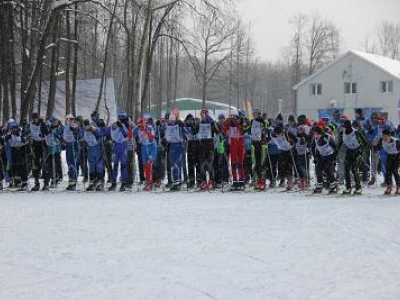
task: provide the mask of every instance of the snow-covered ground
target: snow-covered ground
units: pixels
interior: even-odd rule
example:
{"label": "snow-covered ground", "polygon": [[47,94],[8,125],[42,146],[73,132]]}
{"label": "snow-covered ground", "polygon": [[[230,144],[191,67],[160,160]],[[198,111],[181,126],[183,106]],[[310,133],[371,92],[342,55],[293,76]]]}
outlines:
{"label": "snow-covered ground", "polygon": [[247,300],[326,299],[400,300],[400,197],[385,198],[371,197],[383,190],[368,190],[366,196],[347,198],[329,197],[307,197],[299,193],[279,193],[275,192],[255,193],[122,193],[0,193],[0,300],[38,299],[43,300],[93,299],[97,300],[146,299],[204,299]]}

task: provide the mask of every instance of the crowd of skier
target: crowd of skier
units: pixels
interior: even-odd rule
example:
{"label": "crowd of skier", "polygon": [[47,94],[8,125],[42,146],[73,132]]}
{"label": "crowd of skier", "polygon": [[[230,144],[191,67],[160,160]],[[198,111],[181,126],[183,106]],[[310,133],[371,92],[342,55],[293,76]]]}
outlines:
{"label": "crowd of skier", "polygon": [[[397,128],[388,120],[376,113],[372,113],[369,119],[364,118],[362,109],[357,109],[353,121],[338,110],[314,122],[304,115],[289,115],[286,122],[280,114],[271,119],[257,107],[252,110],[250,118],[246,117],[246,111],[240,110],[228,116],[220,114],[216,120],[211,117],[207,108],[202,108],[199,117],[188,114],[183,121],[179,116],[179,110],[175,109],[156,120],[149,117],[140,118],[134,123],[124,110],[120,110],[116,119],[112,119],[108,127],[95,110],[87,120],[80,116],[67,115],[65,123],[53,116],[47,119],[41,118],[38,113],[32,113],[29,120],[23,120],[19,123],[10,118],[0,129],[0,189],[37,191],[55,188],[63,179],[62,151],[65,151],[68,179],[67,191],[77,190],[78,174],[82,175],[85,191],[116,191],[118,182],[120,191],[130,191],[136,182],[143,191],[160,190],[212,190],[216,189],[231,190],[251,190],[262,191],[268,188],[280,187],[284,190],[310,190],[314,193],[337,193],[341,185],[342,194],[361,194],[363,186],[377,186],[379,173],[384,179],[385,194],[400,194],[399,159],[400,145]],[[34,184],[29,183],[32,176]]]}

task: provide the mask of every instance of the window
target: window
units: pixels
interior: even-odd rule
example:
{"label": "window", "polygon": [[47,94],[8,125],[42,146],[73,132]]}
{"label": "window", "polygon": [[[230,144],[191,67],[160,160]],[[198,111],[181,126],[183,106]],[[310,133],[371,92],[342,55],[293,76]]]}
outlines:
{"label": "window", "polygon": [[393,91],[393,81],[381,81],[380,84],[380,92],[385,93],[392,93]]}
{"label": "window", "polygon": [[344,85],[344,90],[345,94],[353,94],[357,93],[357,83],[353,82],[345,82]]}
{"label": "window", "polygon": [[310,95],[314,96],[321,95],[322,95],[322,84],[318,83],[320,84],[310,84]]}

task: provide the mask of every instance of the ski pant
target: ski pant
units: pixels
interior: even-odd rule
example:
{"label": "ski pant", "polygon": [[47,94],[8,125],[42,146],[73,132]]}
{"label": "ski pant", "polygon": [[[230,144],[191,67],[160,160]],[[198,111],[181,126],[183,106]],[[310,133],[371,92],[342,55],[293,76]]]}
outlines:
{"label": "ski pant", "polygon": [[0,145],[0,182],[4,180],[5,178],[5,160],[6,162],[5,154],[3,150]]}
{"label": "ski pant", "polygon": [[264,155],[263,154],[264,150],[263,149],[263,145],[261,141],[253,141],[252,144],[252,152],[253,150],[252,157],[252,162],[254,166],[254,170],[255,174],[256,175],[258,180],[260,180],[264,178],[263,173],[263,159]]}
{"label": "ski pant", "polygon": [[72,142],[74,143],[67,143],[66,146],[66,159],[68,167],[68,177],[70,182],[76,182],[77,178],[78,166],[80,158],[80,151],[79,146],[77,142]]}
{"label": "ski pant", "polygon": [[121,179],[123,183],[126,183],[127,177],[127,168],[126,170],[127,162],[128,143],[125,141],[121,143],[114,143],[114,160],[113,164],[114,164],[112,172],[112,182],[116,184],[117,178],[119,165],[120,165],[121,173]]}
{"label": "ski pant", "polygon": [[370,156],[371,154],[370,149],[371,148],[367,147],[363,149],[361,155],[362,159],[360,169],[361,167],[362,177],[362,181],[367,182],[365,181],[369,181],[370,175]]}
{"label": "ski pant", "polygon": [[199,145],[200,145],[198,141],[193,140],[189,140],[188,142],[187,151],[188,173],[188,182],[193,185],[196,181],[199,182],[200,168],[199,160],[198,160],[200,153]]}
{"label": "ski pant", "polygon": [[146,179],[149,183],[153,181],[153,171],[152,169],[153,163],[156,159],[157,161],[157,147],[155,143],[150,143],[146,145],[142,144],[141,145],[141,158]]}
{"label": "ski pant", "polygon": [[400,185],[399,166],[399,158],[398,154],[388,154],[387,157],[386,164],[385,183],[388,185],[392,185],[392,176],[394,177],[396,185]]}
{"label": "ski pant", "polygon": [[183,147],[182,143],[169,143],[169,159],[170,163],[171,181],[174,182],[180,182],[182,179],[182,173],[183,151]]}
{"label": "ski pant", "polygon": [[382,173],[383,173],[383,177],[386,178],[386,174],[387,160],[388,154],[383,148],[380,152],[381,169]]}
{"label": "ski pant", "polygon": [[113,153],[113,143],[111,139],[105,139],[103,147],[104,147],[104,154],[103,152],[105,164],[105,168],[107,172],[108,179],[109,181],[112,180],[112,171]]}
{"label": "ski pant", "polygon": [[158,148],[157,161],[156,159],[153,165],[154,172],[154,179],[158,181],[162,181],[165,179],[166,169],[165,170],[166,162],[166,149],[163,145],[159,145]]}
{"label": "ski pant", "polygon": [[287,151],[282,151],[279,156],[279,160],[278,162],[279,166],[279,170],[283,173],[281,173],[283,178],[285,178],[289,181],[293,181],[293,167],[294,165],[292,149]]}
{"label": "ski pant", "polygon": [[345,158],[347,150],[347,146],[343,143],[340,149],[339,150],[337,157],[338,169],[337,167],[338,178],[338,182],[341,183],[344,181],[344,166]]}
{"label": "ski pant", "polygon": [[[277,177],[278,165],[279,155],[281,154],[273,154],[267,153],[267,160],[266,158],[267,168],[266,175],[269,181],[271,182],[275,182]],[[265,150],[268,151],[268,149]]]}
{"label": "ski pant", "polygon": [[22,183],[26,183],[28,180],[28,164],[27,160],[28,150],[29,145],[23,145],[25,146],[17,147],[11,147],[11,155],[13,163],[12,166],[12,176],[15,177],[20,177]]}
{"label": "ski pant", "polygon": [[93,181],[97,180],[98,181],[104,181],[104,165],[103,150],[103,146],[102,144],[98,144],[94,146],[88,146],[87,149],[88,158],[89,164],[89,168],[90,180]]}
{"label": "ski pant", "polygon": [[245,149],[244,141],[243,137],[239,137],[241,138],[234,138],[230,139],[230,143],[231,165],[231,169],[233,182],[240,181],[244,181],[245,177],[244,166],[245,154],[246,156]]}
{"label": "ski pant", "polygon": [[134,173],[135,171],[135,152],[133,148],[129,147],[127,153],[127,181],[125,181],[129,184],[133,184],[135,175]]}
{"label": "ski pant", "polygon": [[50,148],[52,147],[47,147],[46,152],[47,152],[46,157],[46,159],[44,163],[43,172],[45,184],[47,186],[51,179],[56,182],[54,182],[54,183],[58,182],[62,180],[61,154],[61,152],[54,151]]}
{"label": "ski pant", "polygon": [[79,167],[81,171],[81,173],[84,178],[84,180],[87,180],[88,178],[88,151],[87,147],[86,142],[85,140],[81,140],[79,143],[80,147],[80,154]]}
{"label": "ski pant", "polygon": [[39,181],[39,180],[44,162],[45,157],[44,156],[46,146],[45,145],[43,141],[32,141],[32,152],[33,156],[32,163],[32,174],[35,180],[35,182]]}
{"label": "ski pant", "polygon": [[299,179],[308,180],[309,178],[309,156],[307,153],[302,155],[298,154],[296,155],[297,159],[296,160],[296,167],[298,174]]}
{"label": "ski pant", "polygon": [[142,158],[142,147],[140,143],[137,143],[138,146],[137,146],[136,150],[138,158],[139,173],[139,177],[140,181],[141,182],[145,181],[144,170],[144,166]]}
{"label": "ski pant", "polygon": [[336,186],[335,175],[336,159],[334,155],[332,154],[333,155],[319,157],[316,161],[315,169],[317,182],[315,186],[323,188],[324,177],[324,173],[325,173],[327,181],[329,182],[331,188],[335,187]]}
{"label": "ski pant", "polygon": [[353,175],[355,183],[355,187],[356,189],[360,189],[361,188],[360,167],[361,166],[363,162],[362,153],[362,149],[357,149],[351,150],[353,149],[348,149],[345,158],[345,181],[346,189],[350,189],[351,187],[351,179],[350,170],[353,174]]}
{"label": "ski pant", "polygon": [[226,152],[222,153],[217,153],[219,152],[215,151],[214,158],[215,181],[215,182],[219,184],[223,182],[229,182],[229,176],[230,178],[229,171],[229,166]]}
{"label": "ski pant", "polygon": [[200,167],[199,182],[205,182],[207,179],[207,172],[209,175],[209,180],[214,181],[214,170],[213,166],[214,154],[214,143],[213,139],[204,139],[199,142],[199,161]]}
{"label": "ski pant", "polygon": [[371,151],[371,169],[370,167],[371,179],[372,179],[376,180],[377,178],[379,162],[379,151],[376,149],[372,148]]}

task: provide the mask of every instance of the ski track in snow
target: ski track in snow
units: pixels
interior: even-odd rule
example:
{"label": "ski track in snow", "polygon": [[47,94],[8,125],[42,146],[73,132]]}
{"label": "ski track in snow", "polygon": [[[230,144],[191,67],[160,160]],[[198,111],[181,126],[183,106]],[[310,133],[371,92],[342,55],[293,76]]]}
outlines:
{"label": "ski track in snow", "polygon": [[307,197],[301,193],[282,193],[270,191],[263,193],[106,193],[0,193],[0,300],[50,299],[97,299],[162,299],[237,300],[241,299],[318,300],[355,299],[370,300],[400,300],[400,197],[384,198],[372,198],[383,190],[365,190],[369,195],[358,197]]}

